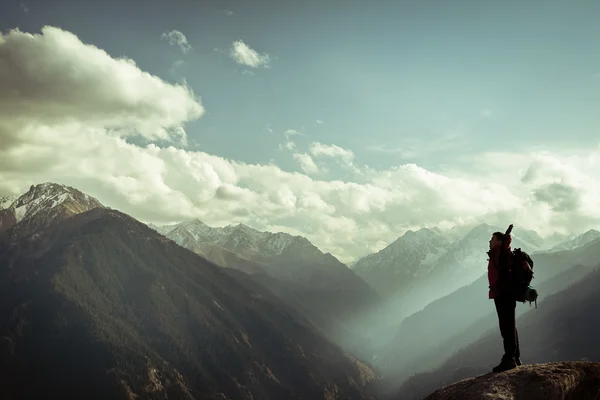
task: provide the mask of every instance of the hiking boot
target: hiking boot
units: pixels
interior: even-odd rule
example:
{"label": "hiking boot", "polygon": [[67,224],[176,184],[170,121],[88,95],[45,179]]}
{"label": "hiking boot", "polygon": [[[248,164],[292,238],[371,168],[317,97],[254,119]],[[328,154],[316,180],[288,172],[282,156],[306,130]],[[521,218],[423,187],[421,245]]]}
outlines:
{"label": "hiking boot", "polygon": [[522,363],[519,357],[517,357],[516,356],[515,361],[516,366],[521,366],[522,364]]}
{"label": "hiking boot", "polygon": [[492,372],[501,372],[509,370],[516,368],[517,364],[513,358],[502,358],[500,364],[493,368]]}

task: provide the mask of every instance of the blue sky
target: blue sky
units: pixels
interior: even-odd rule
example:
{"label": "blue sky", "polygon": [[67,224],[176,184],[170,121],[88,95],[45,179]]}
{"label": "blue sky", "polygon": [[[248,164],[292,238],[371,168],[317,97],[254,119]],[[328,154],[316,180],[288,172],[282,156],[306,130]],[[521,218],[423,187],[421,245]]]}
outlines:
{"label": "blue sky", "polygon": [[[276,151],[285,130],[292,129],[308,134],[307,139],[352,149],[361,163],[384,168],[396,164],[413,140],[419,149],[401,160],[435,168],[460,152],[473,152],[496,147],[561,146],[565,143],[595,144],[597,140],[600,76],[600,24],[596,24],[600,2],[573,2],[407,1],[231,1],[146,1],[104,2],[55,0],[51,2],[24,2],[30,12],[24,14],[16,1],[0,21],[3,28],[18,26],[23,30],[36,32],[44,25],[54,25],[75,33],[82,41],[94,44],[114,56],[125,55],[135,60],[140,68],[169,81],[184,78],[200,97],[207,111],[203,118],[188,125],[188,135],[206,152],[252,163],[265,163],[272,159],[289,168],[297,168],[288,154]],[[226,51],[234,40],[242,40],[251,47],[274,58],[270,69],[255,69],[255,76],[241,75],[245,69],[214,49]],[[193,49],[186,55],[160,38],[162,33],[173,30],[182,31]],[[442,153],[428,154],[427,143],[453,134],[459,138],[443,145],[451,147],[450,155]],[[176,61],[184,61],[173,75],[169,72]]]}
{"label": "blue sky", "polygon": [[[514,162],[518,165],[501,177],[493,173],[476,178],[483,183],[497,178],[498,185],[511,186],[510,173],[517,182],[536,153],[547,152],[568,165],[576,153],[580,164],[599,143],[600,111],[600,2],[594,1],[265,1],[55,1],[4,1],[0,15],[2,33],[17,27],[22,31],[37,34],[47,24],[75,34],[82,43],[96,46],[115,58],[123,56],[134,60],[140,69],[173,84],[184,82],[199,98],[206,111],[202,117],[185,123],[189,152],[197,151],[238,163],[276,166],[285,172],[312,173],[299,162],[309,157],[320,170],[313,179],[329,182],[342,181],[382,188],[381,176],[392,176],[397,169],[414,163],[425,171],[468,180],[477,161],[477,168],[494,168]],[[244,66],[228,56],[235,40],[270,58],[269,68]],[[278,227],[310,236],[316,223],[294,214],[270,224],[261,219],[243,221],[262,227]],[[175,30],[185,35],[190,51],[171,45],[162,35]],[[381,235],[384,243],[410,226],[397,222]],[[489,153],[506,153],[508,157],[493,164],[479,162]],[[323,155],[314,144],[338,146],[337,163],[323,160],[336,157],[329,146]],[[368,248],[381,246],[375,227]],[[358,220],[341,211],[338,222],[350,217],[355,225]],[[146,142],[137,137],[126,140],[140,146]],[[551,221],[573,219],[543,214]],[[343,161],[342,151],[351,152],[352,157]],[[313,232],[313,241],[328,243]],[[499,211],[492,208],[479,216]],[[438,209],[426,215],[443,214]],[[287,136],[289,130],[302,133]]]}

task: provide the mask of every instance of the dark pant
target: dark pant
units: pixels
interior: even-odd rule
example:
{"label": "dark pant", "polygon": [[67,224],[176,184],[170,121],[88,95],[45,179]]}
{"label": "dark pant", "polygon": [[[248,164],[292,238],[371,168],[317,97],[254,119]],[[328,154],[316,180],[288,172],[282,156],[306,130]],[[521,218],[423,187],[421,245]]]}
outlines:
{"label": "dark pant", "polygon": [[510,297],[504,297],[500,297],[494,298],[494,301],[499,321],[500,332],[503,339],[504,349],[504,358],[514,358],[512,357],[520,358],[520,354],[518,334],[516,327],[515,315],[516,301]]}

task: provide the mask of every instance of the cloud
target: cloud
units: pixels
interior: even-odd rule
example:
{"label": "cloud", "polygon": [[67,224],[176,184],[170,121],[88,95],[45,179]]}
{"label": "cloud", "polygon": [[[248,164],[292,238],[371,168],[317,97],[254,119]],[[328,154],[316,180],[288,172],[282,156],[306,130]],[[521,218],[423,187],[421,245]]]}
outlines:
{"label": "cloud", "polygon": [[133,60],[124,58],[116,59],[94,46],[84,44],[73,34],[54,27],[45,26],[40,34],[23,33],[17,29],[0,35],[0,100],[0,125],[22,133],[21,140],[25,134],[34,135],[32,124],[48,129],[83,121],[87,127],[94,128],[103,127],[112,136],[126,137],[139,135],[151,140],[186,140],[182,122],[200,118],[204,112],[202,104],[189,87],[182,85],[172,85],[139,69]]}
{"label": "cloud", "polygon": [[[74,186],[96,197],[107,206],[119,209],[145,222],[169,223],[197,217],[214,227],[242,221],[258,229],[282,230],[302,234],[326,252],[330,252],[344,261],[355,259],[392,241],[407,230],[427,226],[449,226],[481,220],[504,225],[510,222],[538,230],[542,236],[561,230],[580,231],[600,225],[600,150],[580,149],[569,154],[545,153],[487,153],[463,157],[453,170],[435,173],[414,164],[399,165],[383,170],[364,167],[360,180],[330,180],[309,175],[323,172],[312,157],[327,158],[356,162],[350,150],[315,142],[306,153],[298,151],[294,157],[305,172],[288,172],[273,164],[249,164],[161,142],[185,137],[184,124],[201,116],[203,111],[200,101],[187,86],[170,84],[140,70],[132,60],[113,58],[101,50],[81,42],[76,36],[56,28],[45,27],[41,34],[31,35],[15,30],[0,37],[0,86],[7,89],[0,91],[0,194],[21,193],[34,183],[53,181]],[[159,142],[140,146],[127,139],[134,134]]]}
{"label": "cloud", "polygon": [[293,129],[289,129],[283,132],[287,139],[288,138],[292,136],[305,136],[307,135],[299,131]]}
{"label": "cloud", "polygon": [[[307,173],[312,174],[319,172],[319,168],[314,162],[312,158],[309,154],[303,153],[293,153],[293,157],[299,164],[302,170]],[[295,147],[292,142],[291,148]]]}
{"label": "cloud", "polygon": [[271,58],[268,54],[260,54],[255,50],[251,48],[242,41],[234,41],[228,55],[236,62],[239,64],[254,68],[263,67],[269,67]]}
{"label": "cloud", "polygon": [[222,11],[224,12],[223,13],[228,16],[234,15],[233,14],[234,12],[232,10],[226,9]]}
{"label": "cloud", "polygon": [[253,71],[244,69],[245,70],[242,70],[241,74],[244,75],[253,76],[255,75],[255,71],[254,73]]}
{"label": "cloud", "polygon": [[570,185],[559,183],[550,183],[539,187],[534,190],[533,193],[535,199],[540,202],[545,203],[552,207],[552,211],[563,212],[570,212],[577,211],[580,205],[580,194],[577,189]]}
{"label": "cloud", "polygon": [[181,32],[177,30],[171,30],[173,31],[163,33],[161,36],[162,38],[167,40],[171,46],[178,46],[183,53],[186,54],[193,48],[189,45],[187,37]]}
{"label": "cloud", "polygon": [[324,121],[319,119],[317,119],[316,122],[318,124],[324,124]]}
{"label": "cloud", "polygon": [[318,157],[329,157],[339,159],[344,165],[352,166],[355,155],[351,150],[347,150],[335,145],[329,145],[318,142],[314,142],[310,144],[310,152],[313,156]]}
{"label": "cloud", "polygon": [[284,144],[280,144],[279,147],[280,151],[281,150],[285,149],[291,151],[295,149],[296,147],[296,146],[295,142],[287,140]]}
{"label": "cloud", "polygon": [[29,12],[29,8],[22,2],[21,1],[20,6],[24,13],[28,13]]}

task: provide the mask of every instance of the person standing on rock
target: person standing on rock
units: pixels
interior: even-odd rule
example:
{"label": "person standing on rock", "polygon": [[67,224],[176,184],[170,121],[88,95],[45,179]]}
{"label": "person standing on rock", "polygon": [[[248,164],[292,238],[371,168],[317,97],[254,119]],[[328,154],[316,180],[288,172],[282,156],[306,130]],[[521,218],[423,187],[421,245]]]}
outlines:
{"label": "person standing on rock", "polygon": [[499,232],[494,232],[490,240],[489,245],[490,250],[487,253],[489,257],[488,264],[489,298],[494,300],[499,322],[500,332],[503,339],[504,351],[500,364],[493,368],[493,372],[500,372],[512,369],[517,366],[521,365],[519,343],[515,317],[516,301],[511,289],[510,279],[511,257],[512,255],[510,246],[512,240],[511,233],[513,226],[512,223],[505,233]]}

